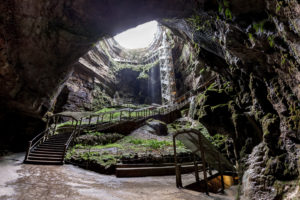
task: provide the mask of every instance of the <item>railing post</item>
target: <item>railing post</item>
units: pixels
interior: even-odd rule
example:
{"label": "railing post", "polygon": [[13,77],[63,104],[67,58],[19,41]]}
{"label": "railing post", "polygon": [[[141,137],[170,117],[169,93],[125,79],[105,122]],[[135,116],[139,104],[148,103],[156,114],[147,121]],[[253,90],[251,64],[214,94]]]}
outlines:
{"label": "railing post", "polygon": [[173,136],[173,141],[174,157],[175,165],[176,181],[176,187],[178,188],[182,188],[181,170],[181,165],[179,164],[178,163],[176,149],[176,139],[175,137],[177,136]]}
{"label": "railing post", "polygon": [[97,118],[97,123],[96,121],[97,125],[99,123],[99,119],[100,115],[98,115]]}
{"label": "railing post", "polygon": [[77,135],[80,135],[82,122],[82,118],[81,117],[79,125],[79,129]]}
{"label": "railing post", "polygon": [[29,141],[28,146],[28,148],[26,152],[25,161],[27,160],[29,155],[32,143],[32,141]]}
{"label": "railing post", "polygon": [[103,113],[101,122],[103,123],[105,113]]}
{"label": "railing post", "polygon": [[198,134],[199,147],[200,145],[201,156],[203,168],[203,173],[205,185],[206,194],[209,195],[208,186],[207,179],[206,168],[206,164],[205,157],[204,148],[202,144],[201,136],[199,135]]}
{"label": "railing post", "polygon": [[67,148],[67,145],[65,143],[64,148],[64,152],[62,156],[62,162],[63,164],[64,160]]}
{"label": "railing post", "polygon": [[194,160],[195,174],[196,182],[199,182],[199,177],[198,168],[198,164],[196,159],[196,155],[194,153]]}
{"label": "railing post", "polygon": [[89,125],[91,124],[92,114],[89,118],[88,126]]}
{"label": "railing post", "polygon": [[120,115],[119,121],[121,121],[122,117],[122,112],[121,110]]}
{"label": "railing post", "polygon": [[59,117],[59,116],[55,117],[54,116],[54,120],[55,124],[54,127],[52,135],[53,134],[54,135],[56,131],[57,124]]}
{"label": "railing post", "polygon": [[218,157],[219,171],[221,178],[221,182],[222,188],[221,192],[224,193],[225,186],[224,183],[223,172],[221,164],[220,154],[218,152]]}

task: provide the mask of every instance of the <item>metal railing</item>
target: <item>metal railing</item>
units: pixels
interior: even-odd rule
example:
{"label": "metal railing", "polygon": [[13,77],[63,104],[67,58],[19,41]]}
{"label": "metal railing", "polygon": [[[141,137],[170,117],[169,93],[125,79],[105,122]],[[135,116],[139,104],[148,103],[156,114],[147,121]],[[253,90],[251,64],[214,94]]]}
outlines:
{"label": "metal railing", "polygon": [[[158,115],[164,115],[172,112],[176,110],[179,110],[185,106],[189,103],[192,96],[204,90],[207,86],[210,83],[216,79],[216,77],[214,77],[206,82],[199,88],[195,91],[190,91],[179,97],[171,104],[157,107],[155,106],[150,106],[145,108],[139,109],[133,109],[129,108],[113,111],[94,114],[85,117],[81,117],[79,120],[74,117],[69,115],[55,114],[47,118],[47,125],[45,130],[36,136],[30,141],[29,140],[28,148],[26,153],[25,160],[27,159],[30,152],[38,145],[42,143],[46,140],[51,136],[55,134],[61,134],[63,129],[71,129],[71,134],[68,140],[65,144],[64,148],[64,152],[62,160],[63,161],[67,150],[72,141],[79,135],[83,125],[100,125],[104,128],[123,122],[134,120],[139,120],[144,119]],[[59,123],[62,117],[66,124],[64,125]],[[66,118],[70,118],[72,120],[67,122]],[[115,113],[118,113],[116,119],[115,117]],[[49,125],[51,121],[54,122],[50,125]]]}

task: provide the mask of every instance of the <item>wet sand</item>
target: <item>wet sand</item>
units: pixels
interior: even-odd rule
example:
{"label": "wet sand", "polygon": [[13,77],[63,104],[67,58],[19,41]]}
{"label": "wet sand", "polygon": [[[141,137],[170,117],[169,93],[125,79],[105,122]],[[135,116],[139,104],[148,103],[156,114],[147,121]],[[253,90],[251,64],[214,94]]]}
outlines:
{"label": "wet sand", "polygon": [[[24,153],[1,157],[0,160],[0,200],[185,200],[228,199],[234,199],[227,196],[223,196],[215,194],[208,196],[202,193],[184,189],[177,189],[175,186],[175,176],[152,177],[130,178],[117,178],[114,176],[103,175],[85,170],[71,165],[55,166],[22,164]],[[194,175],[183,175],[183,183],[188,184],[194,182]]]}

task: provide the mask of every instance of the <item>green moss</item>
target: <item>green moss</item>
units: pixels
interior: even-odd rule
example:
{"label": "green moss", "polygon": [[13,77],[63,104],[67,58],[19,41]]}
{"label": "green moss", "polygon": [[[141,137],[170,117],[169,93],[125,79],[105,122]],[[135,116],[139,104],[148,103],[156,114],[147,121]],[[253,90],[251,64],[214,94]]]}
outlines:
{"label": "green moss", "polygon": [[272,125],[278,120],[278,117],[276,115],[269,113],[263,117],[262,120],[262,125],[263,129],[264,137],[269,135],[271,134],[270,130]]}
{"label": "green moss", "polygon": [[[140,145],[146,147],[148,147],[154,149],[158,149],[168,147],[168,146],[171,147],[173,146],[173,142],[172,141],[168,141],[164,140],[160,141],[155,139],[136,139],[132,138],[134,139],[129,139],[129,141],[128,142],[135,145]],[[179,147],[185,146],[179,141],[176,141],[176,145]]]}
{"label": "green moss", "polygon": [[122,145],[117,143],[112,143],[114,144],[110,144],[102,145],[92,146],[92,148],[99,149],[114,148],[123,148],[123,146]]}
{"label": "green moss", "polygon": [[255,40],[252,33],[248,33],[249,40],[253,43],[255,42]]}
{"label": "green moss", "polygon": [[232,16],[231,12],[229,8],[227,8],[226,7],[225,12],[226,19],[228,19],[232,20]]}
{"label": "green moss", "polygon": [[217,109],[219,108],[228,107],[228,103],[224,103],[226,104],[220,104],[213,106],[211,106],[211,110],[212,112]]}
{"label": "green moss", "polygon": [[276,10],[275,10],[277,14],[279,12],[283,4],[283,2],[281,1],[277,1],[276,6]]}
{"label": "green moss", "polygon": [[272,47],[273,48],[275,43],[274,42],[274,36],[272,35],[268,37],[268,39],[270,47]]}
{"label": "green moss", "polygon": [[267,20],[263,20],[257,23],[253,23],[252,26],[254,29],[256,33],[262,33],[264,30],[264,25],[266,21]]}

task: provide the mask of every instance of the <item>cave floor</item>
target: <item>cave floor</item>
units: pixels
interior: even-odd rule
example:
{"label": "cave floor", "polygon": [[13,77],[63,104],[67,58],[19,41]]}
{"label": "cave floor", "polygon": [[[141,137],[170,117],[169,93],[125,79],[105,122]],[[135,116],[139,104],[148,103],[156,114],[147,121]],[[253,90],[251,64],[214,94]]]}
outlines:
{"label": "cave floor", "polygon": [[[209,197],[202,193],[197,192],[185,189],[177,189],[175,186],[175,176],[152,177],[132,178],[117,178],[114,176],[108,176],[81,169],[71,165],[56,166],[36,165],[22,164],[24,153],[14,154],[8,156],[0,157],[0,200],[50,200],[54,199],[73,200],[94,200],[98,199],[105,200],[131,200],[135,199],[144,200],[181,200],[230,199],[234,199],[233,190],[226,190],[226,195],[213,194],[212,192]],[[183,175],[183,184],[191,184],[194,180],[193,175]]]}

